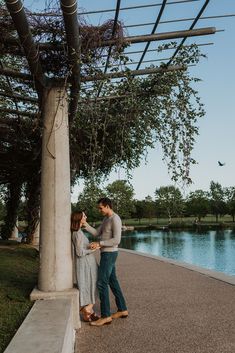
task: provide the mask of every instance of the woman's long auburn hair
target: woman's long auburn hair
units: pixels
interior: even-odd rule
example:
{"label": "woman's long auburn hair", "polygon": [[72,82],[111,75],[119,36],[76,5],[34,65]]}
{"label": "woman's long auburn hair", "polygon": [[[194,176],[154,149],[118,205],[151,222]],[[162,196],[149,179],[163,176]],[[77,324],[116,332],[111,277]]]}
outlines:
{"label": "woman's long auburn hair", "polygon": [[79,211],[76,211],[71,214],[71,231],[77,231],[81,228],[80,227],[81,220],[83,216],[83,212]]}

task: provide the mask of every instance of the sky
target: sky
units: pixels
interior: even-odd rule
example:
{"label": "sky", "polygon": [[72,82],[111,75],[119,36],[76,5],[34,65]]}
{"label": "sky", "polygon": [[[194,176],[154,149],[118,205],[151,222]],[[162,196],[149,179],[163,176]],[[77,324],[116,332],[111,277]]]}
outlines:
{"label": "sky", "polygon": [[[183,194],[199,189],[209,190],[210,180],[218,182],[224,186],[235,186],[235,112],[235,70],[234,66],[235,56],[234,36],[235,30],[235,17],[228,17],[224,18],[200,20],[195,28],[214,26],[218,30],[224,30],[213,35],[189,39],[184,44],[188,44],[192,42],[201,43],[213,42],[213,45],[202,47],[202,52],[208,56],[195,67],[190,67],[191,75],[203,80],[196,86],[205,108],[206,114],[199,122],[199,134],[192,155],[198,163],[192,167],[190,176],[194,183],[189,187],[182,187]],[[147,163],[143,160],[140,167],[131,172],[132,178],[129,180],[135,191],[135,198],[142,199],[149,195],[153,197],[155,190],[161,186],[173,185],[167,171],[167,166],[162,160],[160,145],[153,149],[148,152]],[[206,0],[201,0],[187,3],[166,6],[162,21],[174,19],[195,17]],[[119,18],[126,25],[138,23],[155,22],[159,11],[159,6],[151,8],[121,11]],[[235,14],[235,0],[211,0],[202,16],[207,16]],[[79,8],[84,11],[115,8],[117,0],[78,0]],[[175,24],[159,24],[158,33],[163,32],[187,29],[192,22],[188,21]],[[115,13],[111,12],[106,14],[90,15],[86,18],[90,23],[99,24],[113,17]],[[123,7],[138,5],[159,3],[162,1],[146,0],[122,0],[121,5]],[[152,26],[129,28],[127,35],[150,34]],[[31,9],[44,9],[45,0],[24,0],[25,5]],[[122,169],[112,173],[103,186],[118,179],[126,179],[126,172]],[[82,180],[73,190],[72,202],[76,201],[79,193],[83,188],[84,184]],[[153,58],[153,54],[147,54],[145,60]],[[226,163],[224,167],[219,167],[218,161]],[[151,44],[151,48],[157,48],[156,42]],[[143,43],[132,49],[143,48]],[[138,61],[139,56],[131,57]]]}

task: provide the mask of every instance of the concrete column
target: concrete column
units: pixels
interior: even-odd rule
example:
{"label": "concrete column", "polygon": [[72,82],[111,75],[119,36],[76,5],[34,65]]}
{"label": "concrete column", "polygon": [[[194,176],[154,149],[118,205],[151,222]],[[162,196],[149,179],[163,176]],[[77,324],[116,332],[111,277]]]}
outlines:
{"label": "concrete column", "polygon": [[39,245],[40,233],[40,222],[38,222],[37,226],[33,234],[32,235],[32,245],[37,246]]}
{"label": "concrete column", "polygon": [[64,291],[72,288],[72,265],[71,246],[70,223],[71,204],[70,195],[70,172],[69,149],[68,112],[67,95],[63,88],[54,87],[48,90],[45,96],[42,150],[41,202],[40,211],[40,266],[38,287],[40,291],[48,292],[57,291]]}
{"label": "concrete column", "polygon": [[17,218],[16,224],[13,230],[9,239],[12,240],[19,240],[18,231],[18,220]]}

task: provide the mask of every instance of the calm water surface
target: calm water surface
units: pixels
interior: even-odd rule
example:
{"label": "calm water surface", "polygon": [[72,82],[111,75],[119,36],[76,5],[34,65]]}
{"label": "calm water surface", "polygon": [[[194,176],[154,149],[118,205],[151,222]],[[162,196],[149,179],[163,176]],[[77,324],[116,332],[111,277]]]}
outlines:
{"label": "calm water surface", "polygon": [[235,230],[211,231],[196,232],[194,231],[165,231],[153,230],[151,231],[143,231],[123,232],[120,247],[138,251],[154,255],[161,256],[213,270],[223,272],[230,275],[235,275]]}

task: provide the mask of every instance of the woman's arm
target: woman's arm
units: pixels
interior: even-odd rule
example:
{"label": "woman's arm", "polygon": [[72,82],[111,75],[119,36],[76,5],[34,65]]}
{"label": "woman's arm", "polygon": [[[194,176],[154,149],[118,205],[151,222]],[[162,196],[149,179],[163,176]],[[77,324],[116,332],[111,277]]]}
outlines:
{"label": "woman's arm", "polygon": [[89,249],[85,247],[84,248],[84,243],[82,234],[77,233],[73,233],[73,234],[72,238],[75,250],[75,252],[78,257],[82,257],[87,255],[95,251],[97,249],[91,250],[93,249]]}
{"label": "woman's arm", "polygon": [[96,237],[97,236],[99,236],[101,231],[101,226],[100,226],[96,229],[91,226],[86,222],[84,225],[84,229],[91,234]]}

